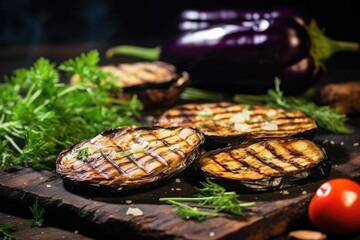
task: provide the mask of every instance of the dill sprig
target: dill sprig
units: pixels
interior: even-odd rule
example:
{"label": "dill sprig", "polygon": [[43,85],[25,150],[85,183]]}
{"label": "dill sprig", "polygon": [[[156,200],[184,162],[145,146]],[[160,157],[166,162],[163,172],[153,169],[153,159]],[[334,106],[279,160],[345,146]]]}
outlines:
{"label": "dill sprig", "polygon": [[[94,136],[108,129],[126,125],[139,125],[137,119],[142,108],[140,101],[135,97],[128,101],[123,101],[113,98],[110,89],[119,90],[112,85],[113,76],[105,72],[98,66],[99,60],[99,53],[94,50],[73,59],[66,61],[58,67],[45,58],[40,58],[28,69],[18,69],[9,77],[5,77],[5,83],[0,84],[0,167],[6,169],[16,165],[28,166],[37,169],[53,169],[55,165],[55,159],[60,151],[80,141]],[[68,84],[60,82],[60,71],[70,75],[77,75],[80,80],[78,84]]]}
{"label": "dill sprig", "polygon": [[[240,203],[238,199],[238,195],[234,192],[226,192],[225,188],[217,184],[210,181],[200,183],[202,187],[200,188],[196,188],[197,192],[193,197],[176,197],[160,198],[159,200],[162,202],[166,202],[174,206],[176,210],[178,216],[184,219],[193,219],[201,221],[208,217],[216,216],[221,212],[229,213],[234,215],[243,216],[245,215],[243,209],[254,206],[255,204],[254,202]],[[188,203],[193,202],[197,203],[197,206],[190,206],[181,202],[186,202]]]}
{"label": "dill sprig", "polygon": [[[345,134],[351,133],[350,129],[346,127],[345,123],[347,119],[345,114],[340,113],[337,109],[329,106],[319,106],[313,102],[304,98],[299,97],[285,96],[280,89],[280,79],[276,78],[275,81],[275,89],[269,89],[266,95],[235,94],[233,98],[235,102],[252,105],[269,105],[278,108],[295,111],[301,111],[311,117],[316,121],[320,128],[334,133]],[[223,98],[222,94],[205,90],[193,88],[187,88],[182,95],[182,98],[188,100],[204,100],[209,101],[220,100]]]}
{"label": "dill sprig", "polygon": [[42,227],[44,223],[44,220],[45,210],[41,208],[37,200],[34,205],[31,207],[29,207],[30,210],[32,214],[32,219],[30,219],[30,226],[33,227]]}
{"label": "dill sprig", "polygon": [[313,102],[303,98],[294,97],[288,96],[284,96],[282,91],[280,89],[280,79],[276,78],[275,81],[275,89],[269,89],[267,95],[258,96],[252,95],[243,95],[239,94],[234,96],[234,101],[239,103],[252,104],[250,105],[261,104],[267,104],[274,107],[297,111],[301,111],[308,115],[316,121],[320,128],[335,133],[344,134],[348,134],[352,131],[346,127],[345,123],[347,119],[345,114],[340,113],[338,110],[329,106],[318,106]]}
{"label": "dill sprig", "polygon": [[16,225],[4,223],[0,223],[0,237],[2,236],[3,238],[1,239],[6,240],[16,240],[19,239],[10,234],[18,230],[18,227]]}

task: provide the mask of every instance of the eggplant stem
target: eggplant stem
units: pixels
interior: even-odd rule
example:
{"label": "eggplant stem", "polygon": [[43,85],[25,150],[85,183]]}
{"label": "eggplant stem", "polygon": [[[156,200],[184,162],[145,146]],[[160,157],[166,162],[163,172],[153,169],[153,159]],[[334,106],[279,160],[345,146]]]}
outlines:
{"label": "eggplant stem", "polygon": [[187,100],[203,100],[214,101],[218,101],[223,99],[223,95],[220,93],[207,90],[199,89],[197,88],[187,87],[181,95],[181,98]]}
{"label": "eggplant stem", "polygon": [[318,27],[316,20],[312,20],[310,24],[307,28],[311,41],[312,46],[311,47],[310,54],[314,57],[316,65],[324,67],[324,63],[334,54],[340,52],[348,51],[355,52],[360,52],[360,43],[356,42],[351,42],[343,41],[332,39],[325,35],[323,31]]}
{"label": "eggplant stem", "polygon": [[118,46],[112,47],[107,50],[105,56],[109,59],[115,56],[128,56],[150,61],[155,61],[159,60],[161,49],[159,46],[153,48],[149,48],[137,46],[129,45],[120,45]]}

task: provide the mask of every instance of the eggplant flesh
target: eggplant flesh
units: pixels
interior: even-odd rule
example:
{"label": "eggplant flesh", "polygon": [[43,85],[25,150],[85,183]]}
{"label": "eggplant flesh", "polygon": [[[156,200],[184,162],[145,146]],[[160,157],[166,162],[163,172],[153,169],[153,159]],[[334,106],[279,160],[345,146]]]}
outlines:
{"label": "eggplant flesh", "polygon": [[185,88],[190,85],[190,78],[187,72],[176,73],[176,69],[173,65],[163,62],[158,61],[156,62],[141,62],[122,64],[115,66],[104,66],[103,69],[109,72],[118,78],[118,85],[123,88],[121,92],[113,92],[113,95],[120,99],[129,100],[132,96],[136,95],[143,105],[145,109],[149,110],[173,105],[180,97]]}
{"label": "eggplant flesh", "polygon": [[184,126],[196,128],[203,132],[206,138],[207,149],[211,149],[224,146],[235,143],[244,141],[248,139],[259,139],[289,137],[302,137],[312,139],[317,129],[317,125],[315,121],[305,114],[299,111],[291,111],[259,105],[250,106],[243,104],[239,104],[228,102],[220,102],[218,103],[192,103],[180,105],[170,108],[162,114],[154,121],[153,125],[164,127]]}
{"label": "eggplant flesh", "polygon": [[204,137],[201,132],[195,129],[184,127],[179,127],[166,129],[153,127],[140,127],[136,128],[126,127],[122,127],[107,131],[91,139],[85,140],[61,152],[56,161],[56,170],[64,180],[65,187],[71,191],[94,194],[99,193],[103,194],[122,193],[136,190],[141,191],[145,189],[150,188],[164,181],[174,177],[185,169],[195,161],[201,152],[204,141]]}
{"label": "eggplant flesh", "polygon": [[[188,72],[182,72],[178,73],[173,65],[160,61],[155,62],[146,62],[124,63],[116,65],[107,65],[100,67],[105,71],[111,73],[115,78],[115,84],[122,89],[119,91],[112,91],[111,93],[113,96],[122,100],[130,100],[135,94],[143,105],[145,109],[153,109],[172,105],[177,101],[184,90],[190,83],[190,78]],[[75,83],[79,81],[78,76],[73,76],[70,82]]]}
{"label": "eggplant flesh", "polygon": [[197,167],[203,175],[205,179],[219,183],[228,189],[243,193],[275,191],[307,183],[314,182],[327,177],[330,173],[331,163],[326,154],[325,150],[310,140],[294,138],[280,138],[278,139],[258,140],[235,145],[224,148],[211,151],[201,156],[197,163]]}

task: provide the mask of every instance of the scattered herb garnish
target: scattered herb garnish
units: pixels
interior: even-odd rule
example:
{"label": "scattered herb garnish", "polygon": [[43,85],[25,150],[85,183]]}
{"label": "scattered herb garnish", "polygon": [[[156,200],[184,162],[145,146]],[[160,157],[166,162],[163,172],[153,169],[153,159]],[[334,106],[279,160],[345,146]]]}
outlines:
{"label": "scattered herb garnish", "polygon": [[[350,129],[346,127],[345,123],[347,119],[345,114],[340,113],[337,109],[329,106],[319,106],[313,102],[304,98],[288,96],[284,96],[282,91],[280,89],[280,79],[276,78],[275,81],[275,89],[269,89],[267,95],[256,95],[238,94],[233,97],[235,102],[251,105],[269,105],[274,107],[286,109],[286,110],[301,111],[313,118],[318,124],[320,128],[334,133],[345,134],[351,133]],[[187,88],[182,95],[183,99],[192,100],[198,100],[198,99],[211,101],[215,99],[217,100],[222,98],[222,95],[218,93],[194,88]]]}
{"label": "scattered herb garnish", "polygon": [[89,160],[89,152],[87,147],[83,148],[81,148],[76,151],[77,153],[77,159],[82,160],[84,162],[88,162]]}
{"label": "scattered herb garnish", "polygon": [[18,227],[16,225],[4,223],[0,223],[0,236],[4,237],[3,238],[3,240],[15,240],[19,239],[15,237],[10,234],[18,230]]}
{"label": "scattered herb garnish", "polygon": [[320,128],[327,130],[331,132],[342,134],[348,134],[352,132],[345,125],[346,115],[341,113],[336,109],[329,106],[319,106],[312,102],[306,99],[302,98],[290,97],[291,96],[286,97],[280,89],[280,79],[276,78],[275,81],[275,89],[270,89],[267,94],[263,96],[249,95],[234,95],[234,101],[240,103],[253,104],[251,105],[260,104],[267,104],[272,106],[289,110],[301,111],[313,118],[318,124]]}
{"label": "scattered herb garnish", "polygon": [[[224,212],[236,215],[244,216],[243,208],[252,207],[256,204],[254,202],[240,203],[238,199],[238,195],[234,192],[226,192],[226,189],[219,185],[210,181],[200,183],[203,188],[196,188],[197,192],[193,197],[185,198],[187,197],[176,197],[160,198],[159,200],[162,202],[166,202],[174,206],[176,210],[178,216],[184,219],[193,219],[201,221],[208,217],[217,216],[220,212]],[[181,202],[194,203],[198,203],[197,206],[191,206]]]}
{"label": "scattered herb garnish", "polygon": [[[56,157],[60,151],[83,139],[88,139],[108,129],[126,125],[140,125],[136,120],[142,107],[140,101],[135,97],[128,101],[123,101],[112,97],[109,89],[113,87],[111,75],[105,72],[98,66],[99,58],[99,53],[95,50],[71,60],[67,61],[58,68],[47,59],[41,58],[35,62],[33,66],[28,69],[17,69],[12,76],[5,78],[6,83],[0,84],[0,167],[6,169],[15,165],[29,166],[38,169],[54,169]],[[72,76],[75,75],[79,77],[78,83],[72,85],[60,82],[60,73],[59,69]]]}
{"label": "scattered herb garnish", "polygon": [[30,210],[32,214],[32,219],[30,219],[30,226],[33,227],[42,227],[44,222],[44,218],[45,210],[41,208],[40,207],[39,203],[36,201],[32,208],[31,206],[30,209]]}

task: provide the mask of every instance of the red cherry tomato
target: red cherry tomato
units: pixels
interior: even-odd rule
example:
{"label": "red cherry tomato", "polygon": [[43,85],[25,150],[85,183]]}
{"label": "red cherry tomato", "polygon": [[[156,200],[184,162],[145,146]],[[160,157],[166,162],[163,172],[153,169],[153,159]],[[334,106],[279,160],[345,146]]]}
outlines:
{"label": "red cherry tomato", "polygon": [[345,236],[360,233],[360,185],[356,182],[352,180],[344,178],[336,178],[323,183],[317,190],[310,202],[308,210],[310,221],[320,230],[327,234],[339,236]]}

